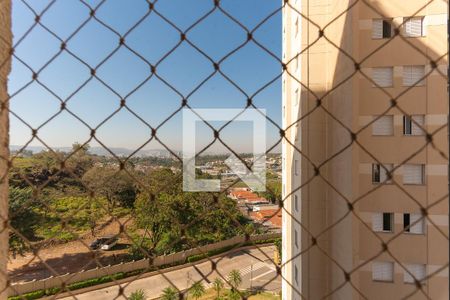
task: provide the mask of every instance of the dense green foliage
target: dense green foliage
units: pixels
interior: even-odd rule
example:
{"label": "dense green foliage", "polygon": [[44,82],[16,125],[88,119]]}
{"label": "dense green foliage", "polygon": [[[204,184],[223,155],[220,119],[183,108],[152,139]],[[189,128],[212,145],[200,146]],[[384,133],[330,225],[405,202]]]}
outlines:
{"label": "dense green foliage", "polygon": [[[11,224],[14,229],[10,234],[10,247],[14,254],[22,254],[29,250],[29,242],[46,243],[50,241],[65,242],[75,239],[105,223],[112,216],[130,215],[134,220],[131,232],[127,232],[135,240],[129,252],[133,258],[142,258],[146,252],[152,255],[170,253],[230,238],[236,235],[254,232],[254,227],[238,210],[235,202],[222,195],[214,195],[210,193],[186,193],[182,191],[182,173],[160,166],[152,166],[160,160],[148,158],[138,158],[120,161],[116,159],[89,154],[89,146],[74,143],[72,153],[45,151],[36,154],[26,153],[14,157],[9,177],[10,187],[10,208]],[[172,166],[171,159],[163,159],[167,166]],[[205,160],[217,159],[213,156]]]}

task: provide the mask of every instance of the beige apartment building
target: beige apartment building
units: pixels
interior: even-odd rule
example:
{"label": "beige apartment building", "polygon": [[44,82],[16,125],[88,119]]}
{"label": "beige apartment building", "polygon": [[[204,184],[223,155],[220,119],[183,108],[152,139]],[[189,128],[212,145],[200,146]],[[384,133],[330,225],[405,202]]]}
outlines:
{"label": "beige apartment building", "polygon": [[[338,0],[291,0],[283,9],[283,61],[288,65],[283,77],[283,126],[287,140],[283,144],[283,255],[283,299],[402,299],[409,296],[413,299],[449,299],[448,264],[449,260],[448,219],[448,158],[447,118],[448,108],[447,71],[448,60],[447,37],[448,2],[419,0],[370,0],[360,1]],[[424,129],[431,134],[433,145],[428,144]]]}

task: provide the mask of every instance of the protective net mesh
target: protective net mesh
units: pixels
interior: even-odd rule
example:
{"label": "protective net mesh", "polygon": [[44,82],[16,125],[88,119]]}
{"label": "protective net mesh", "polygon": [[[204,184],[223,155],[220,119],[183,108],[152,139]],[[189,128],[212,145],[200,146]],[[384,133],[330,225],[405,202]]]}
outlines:
{"label": "protective net mesh", "polygon": [[[448,6],[448,2],[441,0],[413,2],[415,14],[405,16],[400,23],[391,22],[392,16],[378,7],[376,1],[353,0],[325,21],[318,22],[294,0],[281,2],[254,26],[249,28],[244,20],[228,11],[220,0],[212,1],[209,10],[201,14],[187,27],[176,25],[170,13],[159,9],[161,1],[143,1],[147,10],[122,32],[100,16],[110,1],[77,1],[86,12],[85,19],[70,25],[71,33],[63,37],[45,23],[58,1],[37,4],[27,0],[16,0],[11,3],[25,7],[31,16],[28,27],[21,36],[15,36],[13,45],[0,36],[0,47],[10,48],[9,56],[0,66],[5,69],[9,62],[31,74],[27,82],[14,83],[16,87],[2,103],[2,111],[8,111],[11,118],[31,131],[28,142],[2,160],[8,161],[8,168],[1,171],[2,182],[10,181],[10,199],[25,199],[11,204],[5,230],[9,230],[11,258],[25,253],[25,262],[18,271],[0,275],[9,280],[2,290],[21,299],[34,290],[41,296],[82,299],[86,296],[77,288],[90,286],[85,282],[89,279],[108,285],[108,299],[127,298],[139,287],[154,291],[146,297],[158,297],[166,287],[172,287],[174,294],[170,299],[185,298],[194,292],[193,284],[200,282],[212,288],[217,277],[234,291],[228,297],[249,298],[247,289],[281,291],[281,280],[292,290],[293,299],[312,297],[301,288],[292,267],[294,261],[316,250],[331,269],[341,272],[319,298],[331,298],[346,288],[361,298],[374,298],[373,292],[358,274],[369,267],[371,274],[382,261],[382,280],[389,280],[389,267],[401,272],[411,283],[398,298],[420,297],[430,299],[437,286],[430,284],[433,278],[442,278],[448,267],[448,255],[442,255],[444,261],[422,274],[398,257],[398,241],[406,242],[404,235],[426,224],[425,239],[421,239],[421,247],[448,246],[448,225],[434,215],[447,216],[448,193],[425,197],[423,192],[405,185],[397,175],[409,168],[419,168],[423,178],[431,168],[416,162],[424,159],[424,152],[442,165],[448,164],[447,134],[448,118],[434,126],[414,116],[427,114],[409,109],[407,98],[419,86],[439,89],[447,84],[447,46],[442,53],[435,53],[407,35],[417,17],[423,17],[432,6]],[[242,216],[230,208],[229,192],[240,180],[229,182],[218,192],[184,195],[192,202],[168,201],[180,194],[182,173],[178,171],[147,178],[136,171],[134,164],[139,151],[155,141],[171,154],[174,169],[180,168],[183,161],[179,151],[169,146],[164,126],[187,109],[193,110],[190,100],[195,93],[216,76],[230,84],[245,100],[242,110],[260,109],[253,99],[281,80],[296,83],[301,91],[300,103],[309,101],[314,104],[302,109],[298,116],[283,124],[261,113],[279,133],[279,139],[267,148],[267,154],[283,144],[301,159],[302,180],[292,180],[290,188],[284,187],[281,198],[270,185],[267,194],[272,195],[279,208],[268,219],[283,213],[283,218],[301,227],[301,244],[280,263],[274,259],[273,239],[280,233],[261,234],[261,230],[242,221]],[[355,79],[373,85],[387,104],[371,119],[353,127],[330,107],[328,99]],[[382,22],[381,43],[366,55],[355,55],[337,42],[330,32],[332,27],[348,16],[364,10],[372,11]],[[321,228],[311,228],[294,209],[294,196],[315,183],[319,181],[340,198],[344,212]],[[279,65],[279,73],[252,93],[222,70],[223,64],[248,47],[265,52],[268,59]],[[397,55],[387,50],[394,43],[401,43],[414,50],[414,55],[423,58],[424,66],[409,84],[394,90],[371,69],[373,57]],[[238,27],[247,39],[218,59],[192,41],[189,35],[213,14],[218,14]],[[373,230],[375,221],[359,208],[385,188],[391,189],[396,197],[402,197],[406,205],[415,204],[414,212],[405,217],[402,229],[388,235]],[[320,241],[350,217],[360,230],[377,241],[378,246],[350,266]],[[296,18],[311,35],[293,55],[282,58],[258,38],[258,31],[283,14]],[[350,198],[325,170],[351,149],[357,149],[370,163],[373,185],[362,193],[354,193]],[[159,72],[160,67],[178,48],[188,46],[214,68],[188,91]],[[348,67],[324,90],[318,91],[307,76],[300,76],[295,70],[303,67],[303,60],[316,46],[325,44],[336,51]],[[420,135],[394,164],[387,164],[394,159],[380,156],[375,143],[367,143],[363,136],[386,118],[395,123],[394,115],[402,117],[405,134]],[[318,113],[331,122],[349,142],[319,161],[291,132],[298,129],[306,136],[313,138],[314,133],[301,131],[305,124]],[[148,131],[145,142],[123,156],[103,141],[98,132],[124,111]],[[148,121],[129,101],[150,81],[156,81],[174,94],[179,102],[177,109],[169,112],[156,124]],[[180,37],[178,42],[153,61],[133,48],[133,34],[151,17]],[[39,136],[45,127],[57,126],[58,117],[69,115],[83,125],[90,135],[66,153],[55,149]],[[100,75],[117,53],[124,51],[147,70],[143,79],[126,92]],[[92,84],[99,85],[115,104],[114,110],[96,122],[86,121],[87,117],[71,109],[71,102]],[[43,121],[32,122],[13,109],[13,102],[22,94],[31,93],[37,86],[58,103],[59,109]],[[62,97],[57,86],[41,78],[63,55],[91,74],[81,82],[74,82],[72,91]],[[15,51],[29,40],[36,29],[48,33],[57,51],[38,67],[27,63],[28,59]],[[116,44],[97,62],[90,61],[69,45],[87,28],[94,25],[102,29],[103,38],[86,45],[87,52],[108,40]],[[226,254],[217,256],[206,238],[199,239],[198,232],[213,225],[216,218],[226,219],[233,230],[230,234],[217,229],[221,240],[232,240],[226,247]],[[112,242],[118,237],[128,243],[132,253],[124,251],[109,255],[92,249],[91,239],[105,233],[114,235],[107,238]],[[51,231],[49,223],[40,224],[46,237],[36,240],[21,223],[38,217],[30,213],[36,207],[53,221]],[[23,166],[27,147],[37,143],[45,147],[45,174],[37,172],[35,165]],[[232,121],[219,128],[204,120],[215,138],[196,154],[198,158],[215,143],[221,144],[251,168],[251,164],[220,136]],[[87,156],[87,146],[93,143],[100,145],[111,159],[96,162],[97,172],[84,170],[84,164],[92,163]],[[48,249],[58,245],[62,235],[77,245],[73,253],[63,253],[58,257],[48,257]],[[72,207],[49,200],[49,189],[74,198]],[[447,115],[447,92],[436,92],[433,103],[441,109],[440,115]],[[167,219],[174,234],[166,237],[164,249],[158,248],[160,226],[167,226]],[[381,231],[392,231],[394,212],[381,214]],[[130,193],[140,192],[139,202],[129,205],[126,196],[117,192],[117,186]],[[244,265],[234,260],[233,253],[240,253],[255,263]],[[160,210],[164,201],[169,202],[160,221],[150,216]],[[166,249],[178,249],[183,259],[171,257]],[[307,59],[311,69],[321,64],[312,56]],[[241,269],[242,283],[233,274],[233,269]],[[439,185],[447,184],[447,175],[440,175]],[[430,87],[426,80],[443,82]],[[89,270],[96,270],[95,276],[86,277]],[[117,207],[117,198],[126,201]],[[70,191],[70,186],[77,186],[77,192]],[[28,284],[35,278],[35,287]],[[176,266],[187,261],[189,265]],[[79,231],[80,222],[85,230]],[[285,33],[286,40],[293,38]]]}

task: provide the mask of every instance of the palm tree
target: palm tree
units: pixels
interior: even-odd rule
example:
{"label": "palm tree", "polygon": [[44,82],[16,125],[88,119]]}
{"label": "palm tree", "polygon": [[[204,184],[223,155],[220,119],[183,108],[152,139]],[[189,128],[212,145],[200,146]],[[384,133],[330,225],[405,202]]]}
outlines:
{"label": "palm tree", "polygon": [[240,294],[238,292],[234,291],[230,291],[230,293],[228,295],[227,299],[230,300],[240,300],[242,299]]}
{"label": "palm tree", "polygon": [[178,300],[179,298],[178,293],[174,288],[170,287],[167,287],[162,291],[163,293],[161,297],[161,300]]}
{"label": "palm tree", "polygon": [[196,299],[197,299],[204,295],[206,291],[205,292],[205,288],[203,285],[201,281],[198,281],[193,284],[190,289],[190,294]]}
{"label": "palm tree", "polygon": [[235,269],[231,271],[228,276],[228,279],[232,286],[232,289],[233,291],[238,288],[238,287],[242,282],[242,278],[240,272],[237,270]]}
{"label": "palm tree", "polygon": [[128,298],[130,300],[145,300],[145,292],[141,289],[139,290],[137,290],[132,293]]}
{"label": "palm tree", "polygon": [[219,278],[216,278],[213,282],[213,288],[217,293],[217,298],[221,297],[220,296],[220,291],[223,289],[224,285],[223,281]]}

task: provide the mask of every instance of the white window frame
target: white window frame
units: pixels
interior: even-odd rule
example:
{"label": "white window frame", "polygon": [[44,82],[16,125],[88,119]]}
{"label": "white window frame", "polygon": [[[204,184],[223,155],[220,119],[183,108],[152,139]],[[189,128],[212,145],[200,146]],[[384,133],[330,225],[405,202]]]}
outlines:
{"label": "white window frame", "polygon": [[[393,78],[394,72],[393,67],[375,67],[373,68],[372,69],[372,76],[371,78],[374,83],[372,83],[372,86],[375,87],[386,88],[393,87],[394,83],[394,76]],[[383,72],[388,72],[387,76],[389,76],[385,83],[381,81]]]}
{"label": "white window frame", "polygon": [[[377,212],[372,214],[372,229],[374,232],[393,233],[394,231],[394,213],[390,212]],[[384,219],[385,215],[388,215],[390,219],[390,226],[389,224],[390,229],[386,230],[384,228]]]}
{"label": "white window frame", "polygon": [[394,282],[394,262],[380,261],[373,261],[372,264],[372,281],[389,282]]}
{"label": "white window frame", "polygon": [[[403,20],[403,35],[410,38],[417,37],[421,37],[425,36],[424,19],[425,18],[421,16],[417,16],[415,17],[404,17]],[[418,29],[412,27],[418,25],[413,23],[416,22],[420,22],[420,34],[417,32],[413,32],[413,30]]]}
{"label": "white window frame", "polygon": [[[424,128],[425,126],[425,115],[411,115],[411,117],[404,115],[403,118],[403,134],[406,136],[422,136],[426,133],[415,123],[416,122],[420,125]],[[414,122],[412,120],[416,121]]]}
{"label": "white window frame", "polygon": [[[423,164],[404,164],[403,167],[403,184],[408,185],[424,185],[425,183],[425,176],[426,178],[425,169],[425,165]],[[408,170],[408,168],[413,169],[411,168],[416,168],[416,171],[418,171],[420,167],[421,176],[421,180],[420,182],[410,181],[405,181],[405,180],[407,177],[405,175]]]}
{"label": "white window frame", "polygon": [[425,66],[423,65],[406,65],[402,67],[403,71],[402,73],[403,77],[403,86],[409,87],[414,86],[416,87],[425,85]]}
{"label": "white window frame", "polygon": [[[407,234],[421,235],[425,234],[425,218],[419,213],[404,213],[403,216],[403,224],[404,232]],[[405,225],[405,215],[409,215],[409,225]],[[405,227],[410,226],[409,229]],[[414,222],[415,224],[411,226]]]}
{"label": "white window frame", "polygon": [[[372,166],[372,184],[383,184],[381,183],[387,184],[391,184],[392,182],[392,180],[387,180],[387,173],[385,169],[386,167],[386,169],[390,171],[394,168],[394,165],[389,163],[384,163],[383,165],[385,168],[383,168],[380,164],[376,163],[373,163]],[[379,176],[379,181],[376,181],[375,178],[375,172],[377,172],[379,173],[378,178]]]}
{"label": "white window frame", "polygon": [[[394,25],[392,21],[394,20],[390,19],[373,19],[372,22],[372,39],[385,39],[392,38],[394,35]],[[390,25],[390,36],[386,37],[384,37],[384,26],[386,23]]]}
{"label": "white window frame", "polygon": [[393,136],[394,134],[394,116],[392,115],[385,115],[383,116],[376,116],[372,117],[377,120],[372,123],[372,135],[375,136]]}
{"label": "white window frame", "polygon": [[412,273],[415,278],[415,279],[405,270],[404,271],[404,283],[413,284],[414,284],[416,279],[420,282],[424,282],[427,275],[427,266],[424,264],[407,264],[403,266],[411,273]]}

